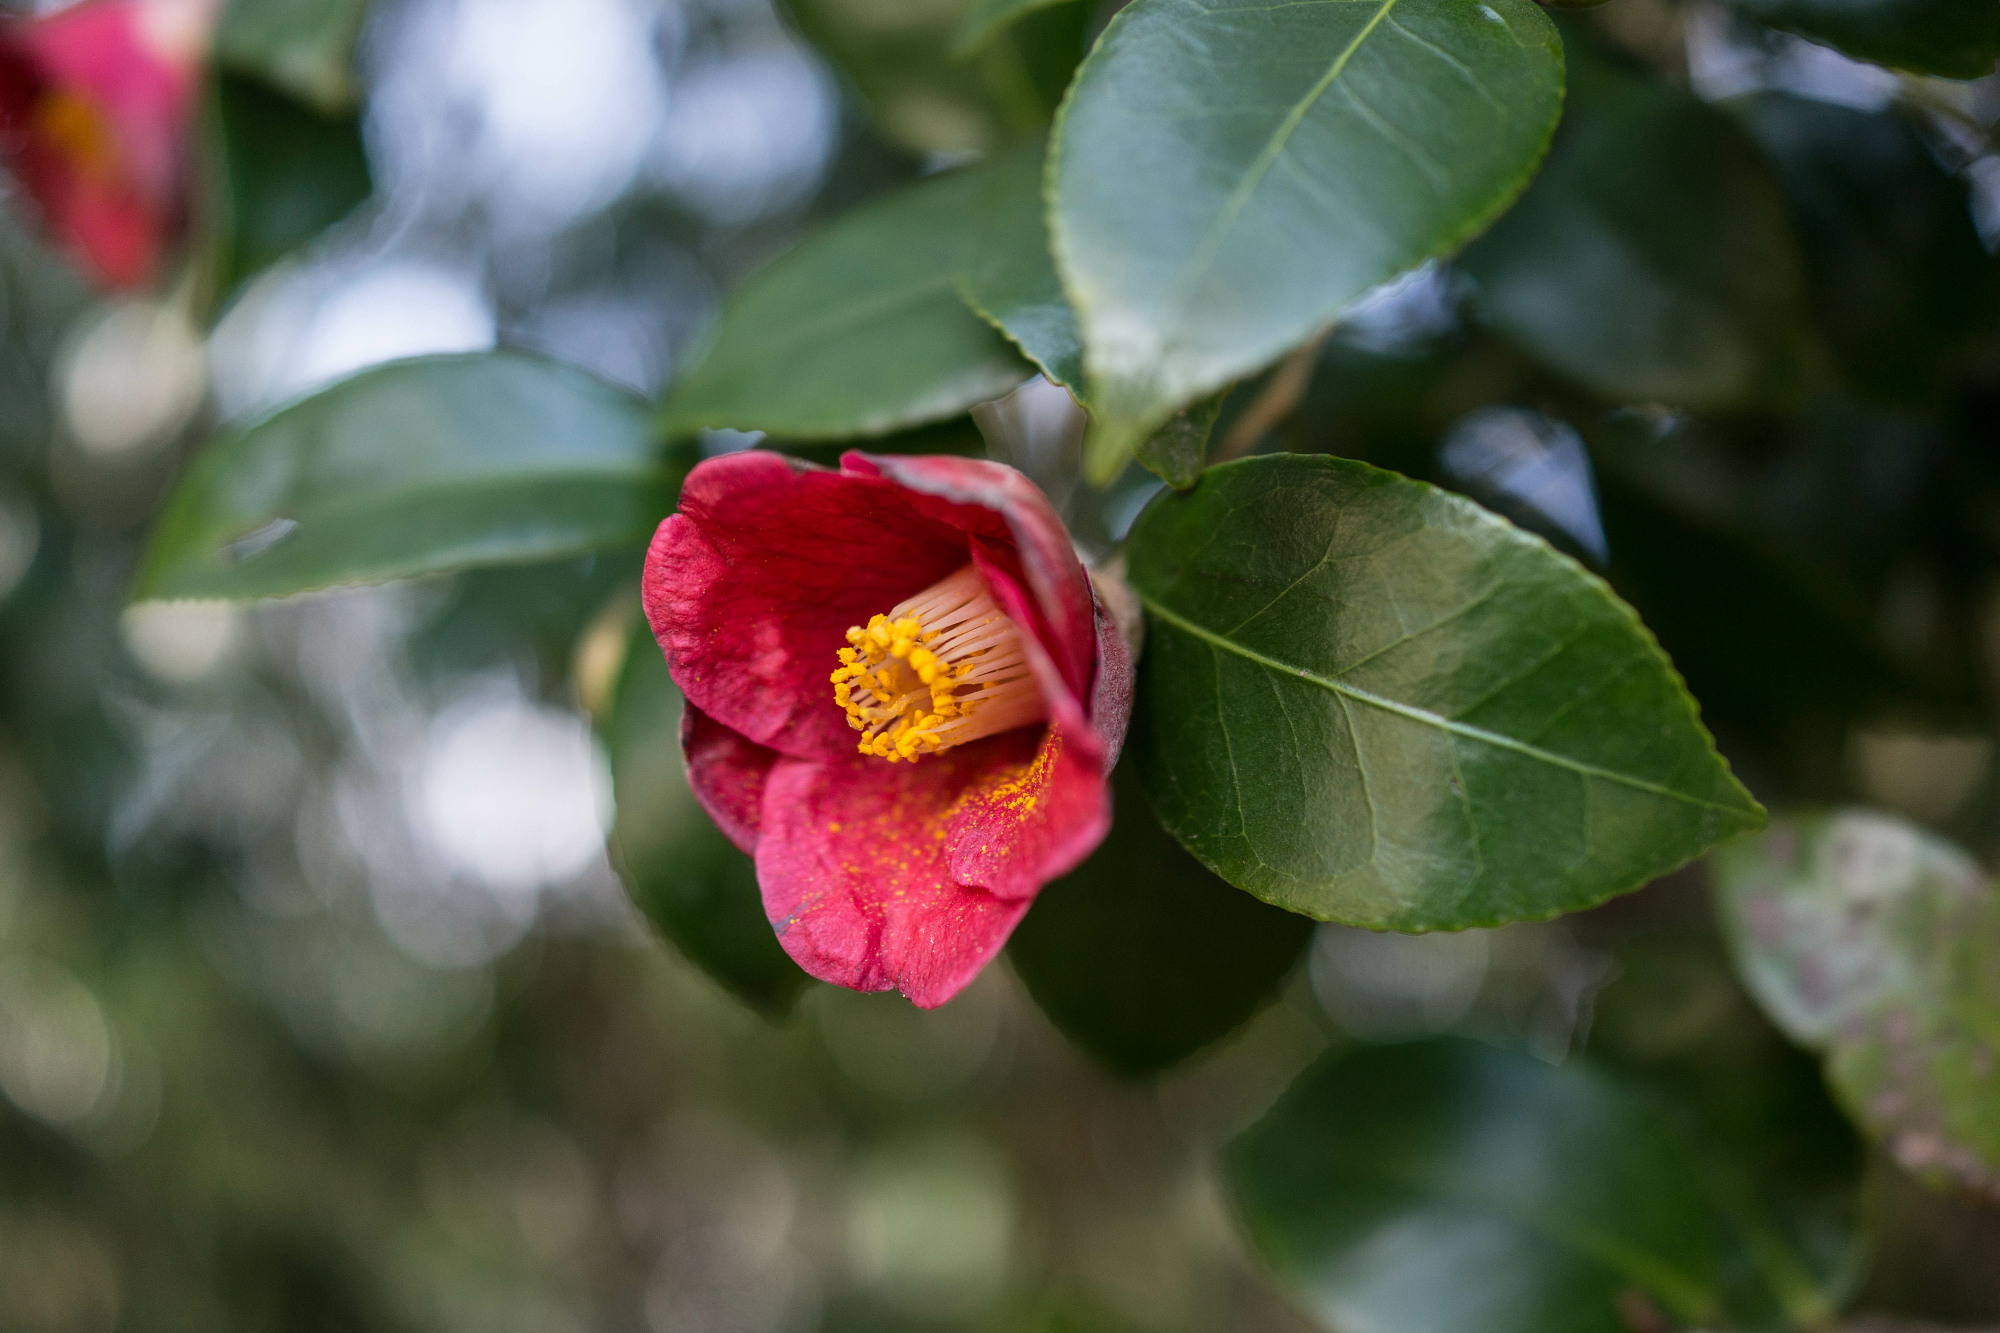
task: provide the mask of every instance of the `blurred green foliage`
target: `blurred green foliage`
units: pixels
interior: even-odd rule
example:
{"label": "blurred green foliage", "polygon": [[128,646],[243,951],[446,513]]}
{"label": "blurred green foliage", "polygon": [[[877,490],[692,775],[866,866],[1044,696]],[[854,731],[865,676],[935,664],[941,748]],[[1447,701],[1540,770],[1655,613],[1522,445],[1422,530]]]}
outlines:
{"label": "blurred green foliage", "polygon": [[[1732,970],[1699,867],[1565,921],[1417,937],[1318,927],[1229,889],[1164,834],[1122,769],[1116,827],[1098,855],[1046,892],[999,967],[942,1011],[808,985],[764,929],[750,864],[695,813],[672,753],[677,698],[632,612],[639,538],[665,493],[584,541],[500,550],[564,557],[251,608],[125,606],[146,537],[215,402],[125,448],[92,443],[90,405],[133,386],[78,371],[131,305],[95,306],[55,259],[9,224],[0,243],[0,1330],[649,1330],[653,1333],[1300,1333],[1309,1327],[1652,1332],[1728,1312],[1722,1328],[1829,1327],[1844,1309],[1970,1324],[2000,1320],[2000,1208],[1916,1182],[1937,1154],[1870,1155],[1769,991]],[[1302,390],[1258,369],[1147,459],[1178,484],[1227,450],[1339,455],[1463,492],[1604,574],[1666,648],[1734,768],[1767,804],[1866,800],[1996,859],[1995,688],[2000,678],[2000,263],[1993,255],[1994,82],[1849,81],[1842,105],[1801,94],[1788,37],[1727,27],[1736,56],[1771,55],[1763,88],[1705,103],[1687,81],[1709,17],[1616,0],[1565,25],[1570,104],[1542,174],[1483,241],[1365,301],[1300,359]],[[1035,147],[1111,5],[796,0],[787,11],[843,89],[832,160],[816,194],[722,220],[640,186],[525,257],[504,234],[483,262],[503,341],[531,342],[569,283],[624,289],[651,273],[680,296],[651,313],[679,366],[694,365],[693,310],[825,217],[976,153],[1003,151],[1000,210],[972,173],[920,185],[874,215],[945,201],[968,227],[829,235],[767,270],[689,394],[819,322],[833,360],[780,357],[793,402],[742,379],[728,411],[689,410],[675,425],[771,424],[800,455],[829,462],[852,434],[943,417],[863,447],[978,452],[966,406],[1030,372],[967,299],[1071,379],[1078,353],[1032,225]],[[358,5],[235,0],[211,98],[214,298],[259,294],[373,187],[350,58]],[[578,749],[616,784],[611,847],[636,911],[597,854],[526,889],[432,826],[494,802],[480,838],[507,847],[506,784],[436,767],[464,716]],[[1739,2],[1733,8],[1894,66],[1971,77],[1991,68],[1987,12],[1976,4]],[[1987,931],[1956,930],[1944,980],[1912,968],[1960,1031],[1986,1033],[1994,1012]],[[1107,549],[1160,486],[1135,466],[1108,491],[1061,494],[1080,539]],[[664,456],[632,393],[596,388],[636,473],[746,440],[710,438]],[[1832,1073],[1851,1112],[1907,1130],[1880,1109],[1892,1031]],[[474,469],[523,417],[475,385],[486,427],[425,437]],[[428,198],[385,217],[455,255],[479,225]],[[690,6],[660,42],[721,43],[755,6]],[[407,424],[362,438],[356,473],[378,481],[413,463]],[[883,320],[869,286],[901,265],[924,321]],[[405,495],[397,536],[430,548],[453,536],[436,510]],[[1978,1111],[1991,1091],[1972,1045],[1951,1093]],[[261,524],[265,494],[223,496]],[[1233,1139],[1233,1204],[1214,1162]]]}

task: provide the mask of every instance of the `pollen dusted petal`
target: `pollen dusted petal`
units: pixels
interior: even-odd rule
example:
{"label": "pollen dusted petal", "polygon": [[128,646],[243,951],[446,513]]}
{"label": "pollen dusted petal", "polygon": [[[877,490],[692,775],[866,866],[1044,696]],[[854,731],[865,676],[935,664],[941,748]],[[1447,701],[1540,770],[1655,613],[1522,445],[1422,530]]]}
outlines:
{"label": "pollen dusted petal", "polygon": [[794,757],[832,759],[853,753],[855,737],[839,710],[828,706],[827,676],[846,629],[966,563],[966,539],[957,530],[916,516],[892,484],[876,479],[850,478],[759,449],[704,461],[682,487],[681,511],[663,522],[648,558],[643,589],[648,616],[684,695],[710,716],[758,743]]}
{"label": "pollen dusted petal", "polygon": [[998,607],[981,572],[970,563],[863,625],[850,628],[830,678],[835,702],[846,711],[850,727],[863,733],[857,751],[894,762],[909,760],[1045,720],[1047,711],[1016,624]]}
{"label": "pollen dusted petal", "polygon": [[898,989],[921,1007],[934,1007],[957,993],[997,953],[1032,901],[1032,893],[1008,897],[957,881],[951,873],[952,817],[1008,772],[1033,762],[1035,734],[1025,731],[952,750],[918,765],[888,765],[858,754],[835,764],[780,759],[769,776],[757,862],[765,909],[786,951],[811,975],[858,990]]}
{"label": "pollen dusted petal", "polygon": [[[924,1008],[950,1000],[998,951],[1043,884],[1075,868],[1101,840],[1111,821],[1107,781],[1129,713],[1132,676],[1124,642],[1102,610],[1058,516],[1026,477],[1003,465],[971,458],[845,455],[837,473],[755,450],[700,463],[683,486],[681,512],[663,524],[648,558],[644,591],[648,617],[691,708],[704,719],[685,736],[691,779],[704,804],[756,858],[762,900],[786,950],[813,976],[856,989],[898,988]],[[893,707],[895,726],[953,740],[906,764],[859,753],[848,713]],[[952,620],[977,590],[979,615]],[[986,623],[989,605],[1006,624]]]}

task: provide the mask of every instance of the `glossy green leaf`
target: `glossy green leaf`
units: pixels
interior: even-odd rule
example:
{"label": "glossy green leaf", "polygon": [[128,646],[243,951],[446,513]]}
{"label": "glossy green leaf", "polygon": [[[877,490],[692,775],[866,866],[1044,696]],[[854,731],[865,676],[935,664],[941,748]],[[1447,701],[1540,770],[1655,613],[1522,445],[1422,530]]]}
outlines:
{"label": "glossy green leaf", "polygon": [[1135,453],[1136,461],[1176,489],[1188,489],[1200,476],[1205,462],[1209,441],[1229,391],[1225,390],[1174,414],[1163,426],[1139,446]]}
{"label": "glossy green leaf", "polygon": [[[864,446],[867,452],[890,454],[952,454],[969,457],[985,457],[988,451],[987,440],[971,416],[962,415],[948,420],[868,439]],[[761,442],[757,447],[805,459],[824,467],[837,468],[842,455],[855,445],[853,441],[797,441],[771,436]]]}
{"label": "glossy green leaf", "polygon": [[327,114],[350,109],[359,96],[353,70],[353,49],[368,9],[369,0],[228,0],[216,32],[216,60],[220,66],[255,74]]}
{"label": "glossy green leaf", "polygon": [[214,97],[214,126],[217,138],[212,280],[217,298],[223,298],[247,278],[301,248],[366,200],[372,189],[371,173],[362,142],[360,116],[351,112],[326,113],[299,102],[262,81],[225,73],[217,78]]}
{"label": "glossy green leaf", "polygon": [[1969,185],[1943,168],[1913,121],[1895,112],[1868,113],[1788,94],[1766,93],[1736,103],[1735,109],[1771,157],[1799,228],[1817,323],[1848,382],[1879,401],[1920,403],[1935,397],[1964,369],[1972,339],[1993,329],[2000,310],[2000,262],[1986,252],[1974,224]]}
{"label": "glossy green leaf", "polygon": [[1739,13],[1841,50],[1860,59],[1914,72],[1958,79],[1973,79],[1991,73],[2000,57],[2000,9],[1988,0],[1725,0]]}
{"label": "glossy green leaf", "polygon": [[997,35],[1032,12],[1060,4],[1078,4],[1080,0],[973,0],[970,11],[963,20],[954,41],[954,53],[962,57],[974,54],[986,47]]}
{"label": "glossy green leaf", "polygon": [[1116,821],[1104,844],[1076,872],[1045,887],[1009,944],[1009,959],[1039,1006],[1067,1036],[1113,1069],[1144,1075],[1168,1067],[1233,1030],[1271,998],[1306,946],[1314,926],[1308,919],[1258,903],[1209,873],[1160,828],[1128,762],[1114,774]]}
{"label": "glossy green leaf", "polygon": [[977,46],[960,45],[984,0],[787,0],[786,6],[801,31],[837,66],[887,137],[918,153],[958,154],[993,151],[1015,139],[1036,135],[1046,128],[1075,65],[1082,58],[1089,7],[1080,3],[1026,6],[1009,20],[985,26]]}
{"label": "glossy green leaf", "polygon": [[[588,643],[608,603],[630,598],[642,575],[647,543],[643,541],[555,560],[467,569],[437,582],[426,592],[423,615],[406,636],[402,652],[410,667],[427,678],[472,677],[492,672],[503,663],[516,667],[525,681],[568,682],[581,666],[579,644]],[[592,681],[593,703],[603,708],[616,679]]]}
{"label": "glossy green leaf", "polygon": [[1050,257],[1042,197],[1043,148],[1033,142],[1016,149],[987,170],[980,229],[961,284],[964,300],[1011,339],[1053,381],[1079,391],[1082,384],[1081,348],[1075,319]]}
{"label": "glossy green leaf", "polygon": [[1728,849],[1715,860],[1717,893],[1739,970],[1772,1019],[1797,1041],[1824,1049],[1829,1078],[1847,1108],[1911,1173],[1992,1193],[2000,1192],[2000,1084],[1993,1075],[2000,1046],[2000,897],[1976,864],[1955,847],[1900,820],[1860,810],[1784,820],[1762,836]]}
{"label": "glossy green leaf", "polygon": [[1139,519],[1128,542],[1129,578],[1149,614],[1133,740],[1149,793],[1169,830],[1223,878],[1281,907],[1345,924],[1405,930],[1452,929],[1550,917],[1640,886],[1725,838],[1762,823],[1762,812],[1721,761],[1670,664],[1632,612],[1583,567],[1468,500],[1354,461],[1270,454],[1209,469],[1191,492],[1164,492]]}
{"label": "glossy green leaf", "polygon": [[811,980],[784,952],[763,912],[753,863],[703,813],[688,786],[679,741],[682,702],[661,655],[643,625],[635,625],[611,713],[603,728],[611,760],[617,813],[612,840],[617,864],[630,896],[654,927],[716,982],[754,1008],[774,1016],[784,1014]]}
{"label": "glossy green leaf", "polygon": [[1280,357],[1374,285],[1470,239],[1516,195],[1545,149],[1562,97],[1562,48],[1551,21],[1530,0],[1310,0],[1274,5],[1257,0],[1137,0],[1118,14],[1078,73],[1057,126],[1050,220],[1057,263],[1083,330],[1088,398],[1099,418],[1089,468],[1100,481],[1114,475],[1138,444],[1176,410]]}
{"label": "glossy green leaf", "polygon": [[919,183],[848,215],[803,241],[732,295],[696,363],[674,385],[662,410],[664,427],[674,434],[724,426],[798,439],[869,436],[956,416],[972,405],[1008,392],[1031,373],[1004,337],[965,306],[958,289],[978,230],[979,205],[987,184],[986,173],[970,170]]}
{"label": "glossy green leaf", "polygon": [[1765,159],[1734,120],[1678,87],[1625,67],[1573,40],[1570,45],[1570,106],[1546,165],[1517,206],[1464,254],[1463,265],[1479,283],[1480,309],[1492,326],[1555,370],[1612,399],[1703,409],[1736,409],[1783,403],[1797,389],[1808,319],[1800,258],[1780,192]]}
{"label": "glossy green leaf", "polygon": [[259,598],[501,563],[517,563],[644,540],[673,505],[676,479],[651,434],[648,405],[633,395],[576,370],[514,352],[421,358],[372,369],[215,439],[182,478],[156,526],[134,588],[138,598]]}
{"label": "glossy green leaf", "polygon": [[1440,1040],[1332,1056],[1306,1071],[1265,1117],[1229,1147],[1225,1171],[1251,1242],[1297,1299],[1329,1327],[1381,1333],[1631,1333],[1622,1310],[1638,1295],[1678,1320],[1699,1324],[1719,1313],[1730,1239],[1726,1222],[1705,1193],[1693,1155],[1646,1101],[1610,1078],[1578,1065],[1561,1068],[1463,1041]]}

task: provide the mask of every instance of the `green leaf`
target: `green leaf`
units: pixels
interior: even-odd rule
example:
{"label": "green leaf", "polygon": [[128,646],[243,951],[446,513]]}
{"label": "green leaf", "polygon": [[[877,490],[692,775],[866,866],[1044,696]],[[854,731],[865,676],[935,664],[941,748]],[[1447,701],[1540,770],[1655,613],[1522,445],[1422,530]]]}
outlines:
{"label": "green leaf", "polygon": [[1139,443],[1178,409],[1273,361],[1385,279],[1465,243],[1519,192],[1545,148],[1561,103],[1562,53],[1555,27],[1531,0],[1309,0],[1275,5],[1259,0],[1137,0],[1118,14],[1078,73],[1056,127],[1051,223],[1057,264],[1083,330],[1088,398],[1099,418],[1088,467],[1099,482],[1115,474]]}
{"label": "green leaf", "polygon": [[1703,1322],[1718,1314],[1730,1240],[1727,1225],[1703,1190],[1700,1171],[1683,1144],[1647,1102],[1607,1076],[1575,1065],[1560,1069],[1464,1041],[1440,1040],[1332,1056],[1307,1070],[1266,1116],[1229,1147],[1224,1168],[1251,1242],[1297,1299],[1330,1327],[1396,1333],[1631,1333],[1622,1311],[1639,1292],[1680,1321]]}
{"label": "green leaf", "polygon": [[1869,113],[1782,93],[1765,93],[1734,104],[1776,166],[1803,244],[1810,294],[1818,325],[1848,381],[1878,401],[1922,403],[1938,397],[1965,367],[1972,340],[1994,328],[2000,308],[2000,262],[1986,252],[1974,224],[1968,182],[1944,170],[1913,122],[1898,113]]}
{"label": "green leaf", "polygon": [[1808,320],[1800,259],[1782,198],[1766,160],[1734,120],[1677,87],[1624,67],[1572,40],[1569,110],[1543,171],[1515,208],[1464,254],[1463,264],[1479,284],[1481,312],[1494,327],[1551,368],[1612,399],[1711,410],[1783,405],[1798,388]]}
{"label": "green leaf", "polygon": [[961,23],[953,44],[953,53],[961,58],[975,54],[984,48],[1000,33],[1032,12],[1059,4],[1075,4],[1078,0],[973,0],[970,11]]}
{"label": "green leaf", "polygon": [[1742,1240],[1745,1263],[1733,1266],[1725,1297],[1732,1327],[1820,1328],[1845,1305],[1865,1266],[1857,1223],[1863,1154],[1856,1134],[1826,1089],[1817,1058],[1787,1040],[1762,1015],[1736,979],[1721,941],[1710,929],[1671,928],[1623,942],[1615,952],[1616,979],[1596,999],[1588,1036],[1591,1061],[1651,1096],[1696,1155],[1713,1197],[1728,1211]]}
{"label": "green leaf", "polygon": [[357,113],[323,113],[255,79],[223,73],[216,79],[213,122],[218,141],[216,193],[213,221],[213,288],[217,299],[224,298],[247,278],[297,250],[344,217],[371,194],[372,180]]}
{"label": "green leaf", "polygon": [[1004,337],[967,308],[957,289],[977,232],[986,173],[970,170],[919,183],[848,215],[802,242],[732,295],[696,364],[673,386],[663,409],[663,426],[672,434],[726,426],[801,440],[875,435],[958,415],[974,404],[1007,393],[1030,374]]}
{"label": "green leaf", "polygon": [[987,181],[980,207],[982,223],[961,283],[961,295],[974,310],[1006,334],[1052,381],[1078,391],[1082,386],[1081,348],[1075,319],[1050,257],[1042,197],[1043,151],[1041,144],[1027,144],[1015,150],[985,170]]}
{"label": "green leaf", "polygon": [[787,0],[786,6],[801,31],[838,67],[886,136],[916,153],[953,155],[993,151],[1017,138],[1039,134],[1048,124],[1076,63],[1082,58],[1090,7],[1077,3],[1026,7],[1010,22],[991,27],[977,49],[958,45],[980,0]]}
{"label": "green leaf", "polygon": [[1116,821],[1106,841],[1076,872],[1045,887],[1008,945],[1013,966],[1042,1010],[1071,1039],[1117,1071],[1138,1075],[1162,1070],[1232,1031],[1271,998],[1310,940],[1313,924],[1305,918],[1258,903],[1210,874],[1160,828],[1128,762],[1115,772]]}
{"label": "green leaf", "polygon": [[597,643],[584,650],[607,606],[615,599],[629,599],[642,578],[646,542],[554,560],[465,570],[439,582],[424,602],[424,614],[403,640],[402,655],[414,672],[427,679],[487,675],[505,663],[527,681],[564,682],[595,668],[597,678],[589,683],[595,707],[606,708],[617,677],[605,680]]}
{"label": "green leaf", "polygon": [[513,352],[418,358],[372,369],[216,439],[181,479],[158,522],[135,584],[137,598],[260,598],[486,565],[536,560],[643,540],[672,507],[677,477],[661,458],[642,399],[573,369]]}
{"label": "green leaf", "polygon": [[2000,53],[2000,9],[1987,0],[1726,0],[1739,13],[1835,48],[1860,59],[1912,72],[1958,79],[1975,79],[1992,72]]}
{"label": "green leaf", "polygon": [[2000,1049],[2000,897],[1977,866],[1959,849],[1900,820],[1861,810],[1788,819],[1716,857],[1716,890],[1739,971],[1771,1017],[1794,1039],[1825,1051],[1828,1077],[1850,1113],[1913,1174],[1990,1193],[2000,1191],[2000,1085],[1994,1078],[1995,1051]]}
{"label": "green leaf", "polygon": [[1136,461],[1175,488],[1184,490],[1193,486],[1202,474],[1210,438],[1229,391],[1225,390],[1175,413],[1158,431],[1139,446],[1135,453]]}
{"label": "green leaf", "polygon": [[[968,457],[986,457],[989,449],[983,433],[970,415],[961,415],[948,420],[869,439],[865,445],[867,452],[890,454],[951,454]],[[854,446],[852,441],[796,441],[770,436],[756,447],[805,459],[824,467],[837,468],[842,455]]]}
{"label": "green leaf", "polygon": [[785,1014],[811,980],[784,952],[764,914],[752,859],[733,846],[701,810],[688,786],[679,741],[682,702],[662,657],[642,624],[633,630],[611,713],[603,728],[611,760],[617,812],[612,841],[618,868],[632,899],[658,931],[721,986],[751,1006],[773,1017]]}
{"label": "green leaf", "polygon": [[1148,611],[1148,643],[1132,740],[1150,796],[1168,829],[1217,874],[1267,901],[1320,919],[1397,930],[1455,929],[1554,916],[1639,886],[1764,817],[1719,757],[1670,665],[1633,613],[1580,565],[1469,501],[1357,462],[1273,454],[1211,468],[1191,492],[1163,492],[1139,519],[1127,544],[1130,582]]}
{"label": "green leaf", "polygon": [[216,63],[223,67],[254,74],[328,115],[350,109],[359,98],[353,70],[353,48],[368,9],[368,0],[228,0],[216,32]]}

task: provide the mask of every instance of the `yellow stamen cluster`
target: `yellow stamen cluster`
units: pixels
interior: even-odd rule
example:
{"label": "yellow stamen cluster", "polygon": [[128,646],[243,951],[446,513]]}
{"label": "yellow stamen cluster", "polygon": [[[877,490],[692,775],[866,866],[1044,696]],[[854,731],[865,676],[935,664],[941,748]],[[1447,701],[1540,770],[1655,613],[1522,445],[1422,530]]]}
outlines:
{"label": "yellow stamen cluster", "polygon": [[863,733],[858,751],[893,761],[908,760],[1042,719],[1044,710],[1012,621],[997,608],[978,570],[969,565],[892,609],[846,631],[848,646],[837,651],[840,665],[830,676],[836,701],[846,712],[850,726]]}
{"label": "yellow stamen cluster", "polygon": [[[924,641],[937,638],[934,631],[927,634],[918,618],[906,616],[892,623],[885,614],[875,614],[865,628],[850,628],[847,634],[849,646],[838,651],[841,666],[832,673],[836,701],[847,712],[851,727],[869,732],[860,745],[861,752],[894,760],[915,758],[921,751],[941,749],[935,729],[945,720],[959,716],[961,706],[952,693],[958,677],[970,669],[970,661],[954,668],[937,657]],[[922,692],[902,688],[913,674]],[[882,706],[885,699],[898,706],[891,708]]]}
{"label": "yellow stamen cluster", "polygon": [[72,168],[93,181],[103,182],[113,174],[118,164],[116,145],[104,115],[98,108],[73,92],[59,89],[44,96],[34,110],[35,128],[55,145]]}

